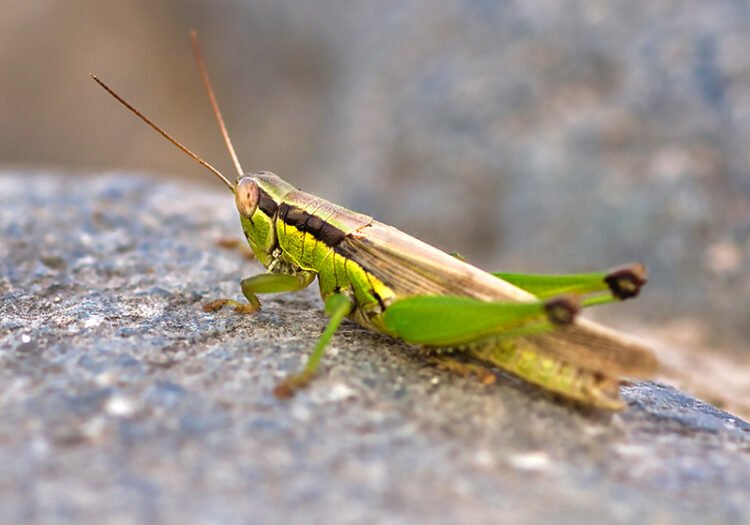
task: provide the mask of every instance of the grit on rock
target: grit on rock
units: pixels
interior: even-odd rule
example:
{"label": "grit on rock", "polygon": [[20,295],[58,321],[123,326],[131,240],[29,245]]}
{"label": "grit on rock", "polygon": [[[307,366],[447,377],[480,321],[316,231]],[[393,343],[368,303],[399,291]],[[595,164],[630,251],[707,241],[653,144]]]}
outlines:
{"label": "grit on rock", "polygon": [[288,402],[274,399],[270,389],[279,378],[299,368],[326,322],[315,290],[268,298],[258,315],[204,314],[200,303],[214,298],[239,295],[238,279],[262,270],[236,252],[216,247],[217,238],[241,234],[230,196],[180,184],[158,184],[125,173],[90,179],[7,173],[0,177],[0,517],[2,523],[307,523],[311,522],[556,523],[748,523],[750,514],[750,424],[664,385],[642,381],[623,388],[628,408],[617,415],[588,411],[565,404],[504,374],[490,387],[428,367],[409,347],[347,323],[334,338],[324,371],[311,387]]}

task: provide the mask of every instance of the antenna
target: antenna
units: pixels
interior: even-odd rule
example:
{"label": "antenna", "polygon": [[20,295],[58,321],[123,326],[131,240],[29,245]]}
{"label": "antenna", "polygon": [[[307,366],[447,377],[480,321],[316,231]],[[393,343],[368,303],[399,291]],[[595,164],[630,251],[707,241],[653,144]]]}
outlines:
{"label": "antenna", "polygon": [[94,74],[90,72],[90,77],[119,102],[165,138],[182,151],[210,171],[216,176],[234,193],[235,187],[222,173],[195,153],[181,143],[157,125],[142,113],[130,104]]}
{"label": "antenna", "polygon": [[213,111],[229,153],[240,177],[244,173],[226,127],[215,96],[207,70],[205,65],[200,47],[196,30],[190,30],[190,36],[194,54],[200,73],[203,82],[212,106]]}

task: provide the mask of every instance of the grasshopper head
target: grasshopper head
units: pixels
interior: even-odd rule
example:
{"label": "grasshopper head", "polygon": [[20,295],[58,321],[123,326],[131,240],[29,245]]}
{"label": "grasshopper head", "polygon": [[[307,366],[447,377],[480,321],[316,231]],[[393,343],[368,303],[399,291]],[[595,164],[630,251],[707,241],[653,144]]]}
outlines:
{"label": "grasshopper head", "polygon": [[272,254],[276,246],[276,221],[278,210],[284,198],[294,187],[271,172],[254,172],[241,175],[234,184],[235,202],[241,220],[243,231],[248,242],[258,260],[267,267],[273,261]]}
{"label": "grasshopper head", "polygon": [[260,193],[256,180],[250,175],[244,175],[237,180],[235,188],[235,203],[238,211],[242,217],[251,218],[255,212],[259,203]]}

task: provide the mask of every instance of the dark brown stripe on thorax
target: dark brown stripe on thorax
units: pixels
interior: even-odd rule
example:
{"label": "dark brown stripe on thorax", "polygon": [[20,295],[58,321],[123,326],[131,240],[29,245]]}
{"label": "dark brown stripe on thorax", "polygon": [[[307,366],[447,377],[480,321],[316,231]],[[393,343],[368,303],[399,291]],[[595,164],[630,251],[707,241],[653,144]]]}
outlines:
{"label": "dark brown stripe on thorax", "polygon": [[266,193],[263,189],[259,188],[259,197],[258,208],[269,217],[274,218],[276,214],[278,208],[275,201]]}
{"label": "dark brown stripe on thorax", "polygon": [[309,213],[299,208],[283,202],[279,207],[279,218],[287,225],[292,226],[305,233],[309,233],[318,240],[332,248],[339,244],[346,236],[343,231],[316,216]]}

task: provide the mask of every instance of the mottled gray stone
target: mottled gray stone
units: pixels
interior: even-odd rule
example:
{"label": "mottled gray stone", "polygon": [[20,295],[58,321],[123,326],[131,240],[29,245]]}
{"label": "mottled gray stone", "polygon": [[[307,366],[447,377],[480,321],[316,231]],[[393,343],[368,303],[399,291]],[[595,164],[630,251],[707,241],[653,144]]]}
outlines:
{"label": "mottled gray stone", "polygon": [[270,390],[279,377],[298,368],[326,322],[314,290],[269,298],[256,316],[204,313],[199,305],[207,299],[238,294],[238,278],[261,271],[237,253],[215,247],[216,238],[240,234],[230,196],[178,184],[159,184],[124,173],[89,179],[6,173],[0,179],[0,521],[6,523],[304,523],[315,522],[556,523],[747,523],[750,518],[750,424],[662,384],[641,382],[623,388],[629,407],[617,415],[588,411],[564,404],[506,374],[490,387],[428,367],[406,346],[347,323],[336,336],[322,376],[308,389],[289,402],[275,399]]}

